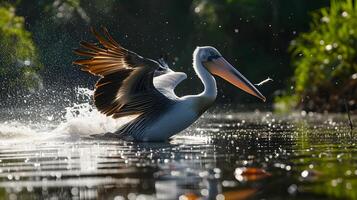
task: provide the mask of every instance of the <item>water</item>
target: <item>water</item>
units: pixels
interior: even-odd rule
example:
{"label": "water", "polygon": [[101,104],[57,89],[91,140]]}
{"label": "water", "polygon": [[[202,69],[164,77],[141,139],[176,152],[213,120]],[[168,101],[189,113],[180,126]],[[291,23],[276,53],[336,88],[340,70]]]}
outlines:
{"label": "water", "polygon": [[[127,119],[119,121],[104,117],[88,104],[84,103],[69,107],[61,120],[53,120],[51,115],[44,116],[42,120],[25,120],[3,119],[0,123],[0,199],[113,199],[117,200],[168,199],[190,200],[195,199],[328,199],[357,199],[357,162],[356,131],[350,132],[346,115],[323,115],[303,112],[286,115],[277,115],[267,112],[238,112],[234,109],[221,112],[208,112],[195,124],[166,143],[137,143],[121,141],[91,139],[90,135],[115,129]],[[14,117],[21,109],[11,113]]]}

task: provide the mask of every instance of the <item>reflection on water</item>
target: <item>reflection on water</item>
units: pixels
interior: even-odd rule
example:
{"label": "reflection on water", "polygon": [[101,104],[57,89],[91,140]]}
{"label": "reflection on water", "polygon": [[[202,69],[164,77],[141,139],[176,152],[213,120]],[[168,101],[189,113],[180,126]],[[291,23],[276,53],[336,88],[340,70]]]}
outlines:
{"label": "reflection on water", "polygon": [[343,116],[333,116],[323,117],[319,115],[276,116],[268,113],[246,113],[232,114],[207,114],[193,126],[167,143],[137,143],[117,141],[83,139],[73,142],[51,139],[28,142],[24,140],[20,143],[1,141],[0,152],[0,199],[113,199],[117,200],[128,199],[161,199],[165,200],[174,199],[186,200],[201,199],[244,199],[248,198],[259,199],[263,198],[292,199],[323,199],[330,198],[357,199],[357,151],[354,134],[350,132]]}

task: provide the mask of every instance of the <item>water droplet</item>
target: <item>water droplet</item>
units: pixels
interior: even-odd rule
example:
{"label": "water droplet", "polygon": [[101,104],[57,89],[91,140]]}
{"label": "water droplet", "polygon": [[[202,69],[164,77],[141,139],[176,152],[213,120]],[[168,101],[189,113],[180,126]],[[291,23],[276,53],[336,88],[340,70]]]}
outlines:
{"label": "water droplet", "polygon": [[356,73],[352,75],[352,79],[357,79],[357,73]]}
{"label": "water droplet", "polygon": [[306,170],[305,169],[302,173],[301,171],[301,175],[304,179],[305,178],[309,175],[309,172]]}
{"label": "water droplet", "polygon": [[25,60],[24,63],[24,65],[29,66],[31,63],[31,61],[29,60]]}
{"label": "water droplet", "polygon": [[114,200],[124,200],[126,199],[122,196],[116,196],[115,195]]}
{"label": "water droplet", "polygon": [[341,16],[347,18],[349,15],[345,10],[344,13],[343,11],[341,15],[343,15]]}
{"label": "water droplet", "polygon": [[223,194],[219,194],[216,196],[216,200],[225,200],[225,196]]}
{"label": "water droplet", "polygon": [[203,196],[208,196],[209,192],[207,189],[203,189],[202,188],[201,193]]}
{"label": "water droplet", "polygon": [[325,16],[321,18],[321,22],[327,23],[331,22],[330,21],[329,17]]}
{"label": "water droplet", "polygon": [[303,110],[302,112],[301,110],[301,116],[306,116],[307,112]]}
{"label": "water droplet", "polygon": [[292,195],[296,193],[298,188],[296,184],[293,184],[289,186],[288,189],[288,193]]}
{"label": "water droplet", "polygon": [[327,51],[331,51],[333,46],[330,44],[329,44],[325,46],[325,48]]}
{"label": "water droplet", "polygon": [[77,196],[79,192],[79,191],[77,187],[74,187],[71,189],[71,193],[73,196]]}

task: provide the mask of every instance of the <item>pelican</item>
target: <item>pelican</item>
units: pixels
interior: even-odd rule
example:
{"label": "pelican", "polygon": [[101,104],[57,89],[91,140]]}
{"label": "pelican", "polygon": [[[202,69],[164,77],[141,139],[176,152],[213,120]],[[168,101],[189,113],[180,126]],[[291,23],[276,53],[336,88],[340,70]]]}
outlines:
{"label": "pelican", "polygon": [[94,103],[99,112],[114,118],[118,118],[128,116],[137,116],[129,122],[125,124],[112,134],[121,138],[144,142],[164,141],[188,127],[200,117],[215,101],[217,94],[217,88],[215,79],[213,75],[220,77],[246,92],[265,101],[266,99],[256,88],[256,87],[228,62],[222,56],[216,48],[209,46],[197,47],[193,53],[193,67],[198,77],[202,82],[204,86],[204,90],[199,94],[179,97],[175,94],[174,90],[177,85],[188,77],[185,73],[172,71],[163,60],[156,61],[152,59],[145,58],[123,47],[113,39],[106,28],[103,28],[103,33],[99,34],[96,30],[90,29],[99,43],[97,44],[81,41],[79,49],[73,51],[77,54],[88,58],[74,61],[73,64],[80,66],[80,69],[100,77],[95,86],[94,97]]}

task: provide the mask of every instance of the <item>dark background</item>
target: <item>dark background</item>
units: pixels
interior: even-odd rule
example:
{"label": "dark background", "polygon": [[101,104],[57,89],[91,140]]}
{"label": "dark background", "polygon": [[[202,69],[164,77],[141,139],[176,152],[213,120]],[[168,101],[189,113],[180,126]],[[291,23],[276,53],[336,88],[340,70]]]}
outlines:
{"label": "dark background", "polygon": [[[300,33],[309,30],[310,12],[319,8],[328,6],[329,0],[193,0],[149,0],[48,0],[24,1],[5,1],[1,4],[11,5],[16,8],[16,15],[24,17],[26,30],[30,32],[37,49],[42,67],[39,73],[43,81],[44,88],[41,99],[45,101],[53,95],[57,98],[71,99],[74,94],[73,89],[79,86],[92,88],[97,78],[82,72],[71,64],[77,57],[72,53],[72,49],[77,48],[80,40],[95,41],[89,30],[91,26],[99,29],[102,25],[107,27],[115,39],[125,47],[145,57],[158,58],[162,55],[166,55],[172,70],[186,72],[189,78],[178,87],[177,92],[182,95],[201,92],[202,86],[192,70],[192,53],[196,46],[210,45],[216,47],[228,61],[232,64],[253,83],[257,83],[270,76],[274,81],[259,88],[271,104],[274,95],[278,95],[281,90],[288,88],[294,70],[291,66],[290,59],[287,49],[291,40]],[[217,101],[227,103],[260,103],[258,99],[245,94],[226,82],[218,80],[219,95]],[[18,93],[12,93],[13,87],[5,91],[11,93],[13,98],[3,98],[3,102],[8,101],[19,101]],[[50,97],[43,97],[44,92]]]}

